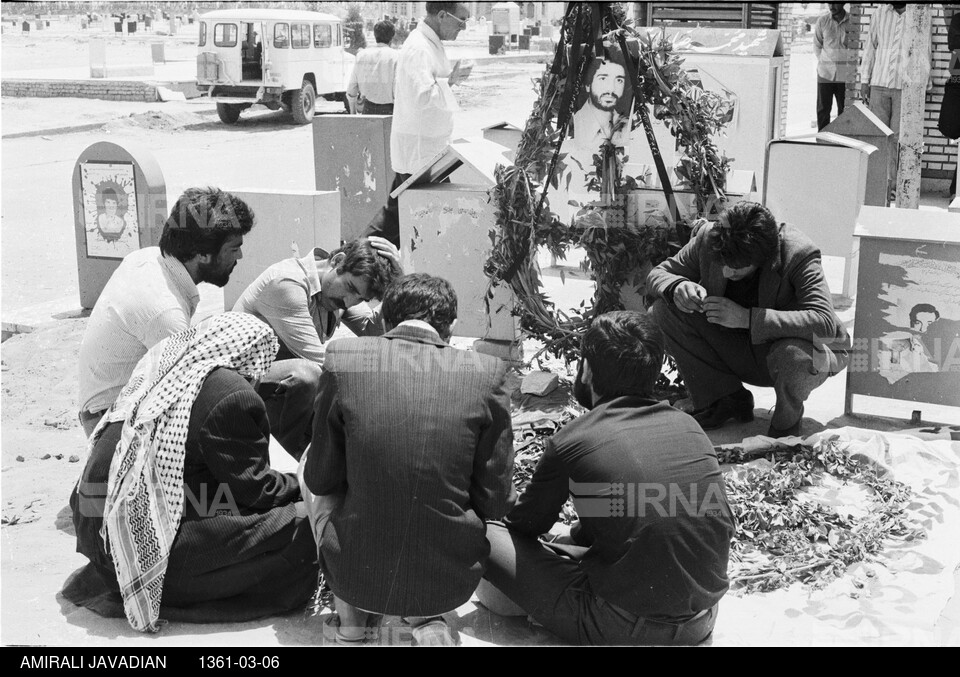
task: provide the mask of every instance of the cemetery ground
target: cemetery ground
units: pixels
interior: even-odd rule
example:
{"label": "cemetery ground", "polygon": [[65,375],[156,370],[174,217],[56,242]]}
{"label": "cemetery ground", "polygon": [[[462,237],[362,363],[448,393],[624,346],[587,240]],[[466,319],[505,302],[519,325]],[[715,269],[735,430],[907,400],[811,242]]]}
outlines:
{"label": "cemetery ground", "polygon": [[[85,440],[76,418],[77,352],[87,319],[79,310],[71,177],[77,155],[94,142],[137,143],[151,149],[164,173],[169,204],[189,185],[214,185],[227,189],[314,190],[311,128],[294,126],[282,112],[248,111],[237,126],[223,126],[210,102],[131,103],[85,99],[20,99],[2,99],[2,312],[4,322],[20,322],[34,329],[5,340],[0,355],[2,418],[0,469],[3,511],[0,553],[0,642],[6,644],[122,647],[319,645],[321,620],[303,612],[241,624],[171,624],[156,638],[139,635],[120,619],[103,619],[56,596],[67,577],[86,562],[76,551],[67,497],[86,459]],[[529,79],[542,72],[542,64],[491,65],[477,69],[458,92],[463,110],[456,120],[455,136],[478,136],[482,127],[509,117],[525,118],[535,99]],[[870,410],[881,417],[844,416],[842,374],[816,391],[807,408],[804,433],[847,426],[893,431],[909,428],[910,407],[897,409],[879,401]],[[465,643],[554,644],[549,634],[522,619],[502,620],[469,603],[453,615]],[[86,59],[85,41],[28,39],[4,35],[2,48],[3,72],[56,67]],[[545,287],[560,308],[572,307],[592,293],[591,284],[571,261],[563,283],[557,267],[544,273]],[[792,78],[788,133],[808,133],[814,114],[815,88],[801,77]],[[710,433],[714,444],[734,443],[766,431],[770,412],[751,423],[732,425]],[[956,642],[960,613],[955,584],[944,598],[938,623],[945,643]],[[193,60],[195,44],[170,38],[167,58]],[[222,296],[220,291],[202,284],[202,313],[214,310]],[[852,329],[854,304],[836,296],[840,318]],[[759,411],[773,407],[772,389],[753,389]],[[792,63],[811,66],[812,56],[802,42]],[[945,208],[946,197],[936,194],[923,197],[926,207]],[[320,102],[317,112],[338,112],[338,104]],[[837,262],[826,261],[828,277],[838,279]],[[799,635],[796,643],[814,643],[820,639]],[[569,375],[560,363],[548,366]]]}

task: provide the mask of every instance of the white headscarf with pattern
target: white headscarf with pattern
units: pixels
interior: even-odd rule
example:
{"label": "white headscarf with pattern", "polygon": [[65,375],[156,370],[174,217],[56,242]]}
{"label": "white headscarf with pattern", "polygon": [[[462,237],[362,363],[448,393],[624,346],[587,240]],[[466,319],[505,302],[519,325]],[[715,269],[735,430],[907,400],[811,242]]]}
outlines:
{"label": "white headscarf with pattern", "polygon": [[228,368],[253,379],[261,378],[273,361],[279,345],[271,328],[250,314],[227,312],[211,318],[190,329],[174,335],[157,344],[140,361],[112,409],[102,419],[91,437],[91,450],[108,422],[123,421],[122,433],[110,466],[101,535],[113,559],[128,621],[138,631],[157,632],[163,584],[171,547],[178,530],[184,506],[183,468],[191,409],[208,374],[216,368]]}

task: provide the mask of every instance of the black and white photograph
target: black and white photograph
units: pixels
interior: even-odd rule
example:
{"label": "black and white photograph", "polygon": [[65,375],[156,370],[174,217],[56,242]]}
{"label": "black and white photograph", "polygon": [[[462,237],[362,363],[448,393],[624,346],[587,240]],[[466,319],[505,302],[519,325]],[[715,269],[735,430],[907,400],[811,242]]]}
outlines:
{"label": "black and white photograph", "polygon": [[64,0],[0,4],[0,392],[0,641],[17,669],[283,669],[295,666],[289,647],[960,646],[960,200],[956,189],[960,144],[960,4],[943,2],[341,2],[182,0]]}

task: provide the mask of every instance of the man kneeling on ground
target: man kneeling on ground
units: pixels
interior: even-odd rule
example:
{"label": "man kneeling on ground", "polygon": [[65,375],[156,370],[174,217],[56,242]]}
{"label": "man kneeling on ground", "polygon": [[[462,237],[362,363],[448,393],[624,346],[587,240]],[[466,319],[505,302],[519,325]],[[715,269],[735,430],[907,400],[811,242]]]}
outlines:
{"label": "man kneeling on ground", "polygon": [[361,644],[378,638],[379,614],[402,616],[412,627],[416,645],[449,645],[457,642],[441,615],[468,601],[479,582],[488,549],[483,520],[501,518],[513,504],[516,495],[512,484],[513,453],[509,395],[506,389],[507,363],[493,357],[448,346],[457,311],[456,295],[447,280],[416,273],[394,283],[385,293],[382,306],[386,335],[343,339],[332,342],[327,351],[312,445],[305,458],[303,480],[311,494],[303,492],[319,544],[323,570],[336,597],[336,612],[326,630],[337,644]]}
{"label": "man kneeling on ground", "polygon": [[[486,528],[491,550],[483,583],[477,592],[480,601],[496,612],[498,591],[566,643],[598,645],[697,644],[712,634],[719,600],[728,589],[726,570],[734,524],[713,446],[692,417],[652,398],[652,391],[663,361],[663,337],[649,316],[630,310],[599,315],[584,336],[582,379],[592,392],[593,409],[564,427],[548,443],[528,487],[502,524],[490,523]],[[552,528],[570,494],[580,522],[569,536],[549,542],[537,538]]]}
{"label": "man kneeling on ground", "polygon": [[647,277],[647,288],[657,299],[649,310],[665,334],[667,350],[675,359],[696,408],[694,416],[705,430],[718,428],[732,418],[742,421],[753,420],[754,398],[742,383],[775,388],[776,405],[767,434],[773,438],[800,434],[804,403],[813,390],[846,366],[851,345],[849,336],[834,310],[822,268],[820,251],[806,235],[789,224],[778,224],[771,212],[757,203],[740,202],[723,211],[717,223],[701,229],[679,253],[653,269]]}

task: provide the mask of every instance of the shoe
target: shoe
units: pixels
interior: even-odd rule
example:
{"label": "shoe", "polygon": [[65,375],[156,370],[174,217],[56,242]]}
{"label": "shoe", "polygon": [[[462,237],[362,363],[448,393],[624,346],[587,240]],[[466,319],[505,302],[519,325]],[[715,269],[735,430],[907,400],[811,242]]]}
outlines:
{"label": "shoe", "polygon": [[740,422],[748,422],[754,420],[754,401],[752,393],[742,387],[741,390],[721,398],[709,406],[694,413],[694,418],[704,430],[716,429],[724,425],[731,417]]}
{"label": "shoe", "polygon": [[422,624],[412,628],[412,646],[429,647],[452,647],[459,646],[459,642],[452,632],[450,627],[442,617],[437,617]]}
{"label": "shoe", "polygon": [[334,614],[323,623],[323,636],[326,641],[343,646],[358,646],[377,643],[380,637],[380,627],[383,615],[370,613],[367,619],[364,634],[358,637],[349,637],[342,634],[340,630],[340,618],[338,614]]}
{"label": "shoe", "polygon": [[767,433],[767,437],[776,438],[796,436],[800,436],[801,426],[803,418],[803,408],[801,408],[800,416],[794,424],[785,429],[776,428],[771,422]]}

